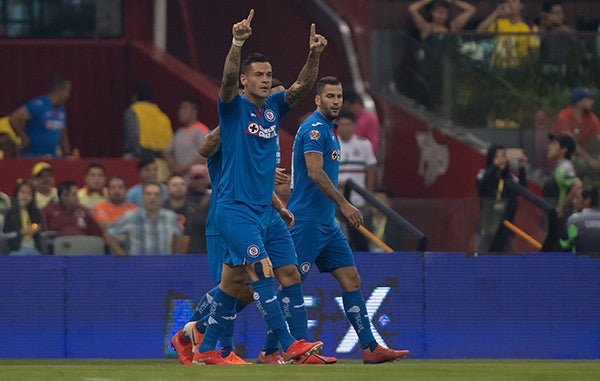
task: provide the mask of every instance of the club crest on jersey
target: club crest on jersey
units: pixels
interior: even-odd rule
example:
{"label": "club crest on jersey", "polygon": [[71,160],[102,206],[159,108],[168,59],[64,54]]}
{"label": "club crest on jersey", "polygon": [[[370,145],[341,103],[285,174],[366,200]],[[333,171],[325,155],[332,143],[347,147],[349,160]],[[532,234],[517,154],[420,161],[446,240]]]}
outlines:
{"label": "club crest on jersey", "polygon": [[277,125],[273,125],[269,127],[265,127],[255,122],[250,121],[247,126],[247,133],[251,135],[267,139],[276,138],[278,135],[277,129]]}
{"label": "club crest on jersey", "polygon": [[311,140],[318,140],[320,137],[320,132],[317,130],[311,130],[309,135]]}
{"label": "club crest on jersey", "polygon": [[336,161],[340,161],[340,153],[338,149],[332,149],[330,159]]}
{"label": "club crest on jersey", "polygon": [[264,115],[265,119],[269,122],[274,122],[275,120],[275,114],[273,110],[269,109],[268,109],[264,111]]}
{"label": "club crest on jersey", "polygon": [[252,258],[256,258],[259,255],[260,251],[259,247],[255,245],[250,245],[247,249],[247,255]]}

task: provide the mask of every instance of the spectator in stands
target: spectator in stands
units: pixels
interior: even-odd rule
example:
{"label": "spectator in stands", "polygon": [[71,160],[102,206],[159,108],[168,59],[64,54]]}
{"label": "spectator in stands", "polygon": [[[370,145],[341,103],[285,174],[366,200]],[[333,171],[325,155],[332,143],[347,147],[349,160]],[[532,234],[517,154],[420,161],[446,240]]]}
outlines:
{"label": "spectator in stands", "polygon": [[[405,244],[405,234],[393,221],[388,219],[386,215],[382,213],[380,209],[373,206],[367,215],[365,221],[366,228],[373,233],[376,237],[396,251],[403,251]],[[392,205],[393,193],[390,189],[381,187],[383,188],[377,188],[373,193],[374,197],[387,207],[391,209]],[[369,251],[374,252],[381,252],[384,250],[371,241],[369,243]]]}
{"label": "spectator in stands", "polygon": [[[138,166],[138,170],[141,182],[130,188],[127,192],[127,202],[142,207],[142,189],[144,184],[151,182],[157,182],[158,178],[158,166],[156,160],[153,156],[148,156],[146,155],[140,159]],[[161,183],[162,195],[166,201],[166,187]]]}
{"label": "spectator in stands", "polygon": [[565,21],[565,14],[562,0],[544,0],[542,7],[542,12],[539,27],[540,32],[574,33],[574,29],[567,25]]}
{"label": "spectator in stands", "polygon": [[195,204],[199,205],[208,202],[209,196],[208,190],[211,184],[210,179],[208,173],[208,168],[203,164],[196,164],[191,167],[189,173],[189,181],[187,194],[187,198]]}
{"label": "spectator in stands", "polygon": [[587,188],[582,191],[579,191],[573,200],[576,212],[567,219],[567,238],[560,241],[561,246],[565,249],[575,252],[590,252],[598,253],[600,250],[600,211],[598,208],[598,190],[595,188]]}
{"label": "spectator in stands", "polygon": [[570,136],[566,134],[558,134],[560,135],[548,134],[549,140],[548,147],[547,158],[556,164],[552,174],[544,184],[542,192],[543,197],[556,209],[558,216],[558,220],[559,238],[566,238],[566,227],[565,223],[566,219],[572,212],[572,201],[575,196],[582,186],[582,182],[578,177],[571,159],[572,155],[576,148],[575,140]]}
{"label": "spectator in stands", "polygon": [[[418,30],[421,39],[425,40],[430,36],[434,34],[442,34],[452,32],[456,32],[462,29],[473,16],[476,12],[476,8],[468,2],[459,0],[420,0],[412,3],[408,8],[411,18]],[[451,5],[455,5],[460,11],[454,18],[450,19],[450,11]]]}
{"label": "spectator in stands", "polygon": [[0,158],[14,158],[18,156],[19,148],[21,144],[21,138],[17,135],[12,127],[9,122],[9,116],[4,117],[0,118]]}
{"label": "spectator in stands", "polygon": [[[142,196],[143,207],[136,210],[129,211],[122,215],[113,225],[109,227],[105,238],[115,254],[120,256],[133,255],[168,254],[176,252],[181,231],[176,213],[161,207],[163,200],[161,184],[154,182],[148,182],[143,185]],[[124,234],[127,238],[126,251],[119,243],[118,238]]]}
{"label": "spectator in stands", "polygon": [[109,179],[107,183],[107,200],[100,202],[93,207],[92,212],[96,220],[102,228],[106,230],[111,225],[126,212],[130,210],[134,210],[138,209],[138,206],[127,202],[126,197],[127,188],[125,179],[119,176],[114,176]]}
{"label": "spectator in stands", "polygon": [[198,154],[198,150],[203,139],[209,131],[209,128],[198,120],[199,100],[194,97],[188,97],[183,100],[179,106],[178,115],[180,126],[175,133],[172,140],[163,152],[163,156],[167,163],[170,171],[172,175],[180,175],[185,176],[192,165],[205,162],[204,158]]}
{"label": "spectator in stands", "polygon": [[45,223],[41,212],[37,207],[35,203],[34,192],[35,192],[33,184],[29,181],[18,181],[14,189],[12,204],[6,215],[2,236],[6,241],[10,254],[20,255],[39,254],[43,252],[42,242],[40,233],[46,230]]}
{"label": "spectator in stands", "polygon": [[[206,231],[206,222],[208,203],[205,201],[205,207],[201,208],[201,203],[196,204],[186,197],[186,184],[185,179],[181,176],[175,175],[170,178],[167,184],[168,199],[164,203],[163,207],[177,213],[180,223],[180,227],[183,231],[183,236],[180,241],[180,245],[178,251],[180,253],[207,253],[205,229]],[[208,196],[204,198],[208,201]]]}
{"label": "spectator in stands", "polygon": [[[338,123],[338,136],[340,144],[340,160],[338,182],[338,186],[342,191],[347,180],[351,179],[359,186],[364,188],[371,193],[375,190],[376,178],[376,167],[377,161],[373,152],[372,146],[368,140],[355,134],[355,123],[354,114],[346,110],[342,110],[337,117]],[[352,226],[348,226],[349,240],[353,251],[368,251],[368,242],[365,236]],[[365,205],[365,201],[358,193],[353,192],[350,198],[350,202],[360,210],[363,215],[366,214]]]}
{"label": "spectator in stands", "polygon": [[106,179],[104,166],[98,162],[92,162],[87,167],[84,182],[85,182],[85,186],[78,190],[77,194],[80,204],[88,208],[92,208],[101,202],[105,201],[107,196],[107,190],[105,186]]}
{"label": "spectator in stands", "polygon": [[[592,111],[592,107],[594,103],[594,97],[598,91],[580,87],[577,87],[571,91],[571,105],[560,111],[556,118],[551,131],[553,135],[563,134],[567,134],[573,137],[577,145],[576,149],[576,153],[582,156],[589,166],[597,171],[600,171],[600,160],[593,158],[588,151],[588,147],[592,141],[600,142],[600,122],[598,118]],[[586,169],[578,168],[579,172]]]}
{"label": "spectator in stands", "polygon": [[531,33],[537,32],[537,26],[531,27],[523,21],[522,14],[524,9],[524,5],[521,0],[507,0],[498,5],[494,11],[479,24],[476,30],[480,33],[492,33],[497,35],[495,41],[494,49],[489,63],[493,66],[508,68],[513,68],[521,65],[526,58],[530,56],[531,51],[539,48],[539,39]]}
{"label": "spectator in stands", "polygon": [[498,144],[492,144],[488,149],[486,156],[486,168],[480,170],[476,176],[476,184],[478,192],[480,207],[480,216],[478,222],[476,251],[481,252],[512,252],[513,233],[502,224],[504,220],[513,222],[518,207],[517,194],[508,185],[510,181],[527,188],[526,169],[527,158],[523,153],[519,159],[518,172],[518,178],[511,173],[505,148]]}
{"label": "spectator in stands", "polygon": [[102,237],[103,233],[102,229],[95,220],[90,210],[82,206],[79,202],[77,195],[78,188],[73,181],[66,181],[59,184],[57,188],[59,198],[59,202],[55,204],[50,204],[43,209],[42,213],[46,222],[48,231],[56,231],[57,236],[88,235]]}
{"label": "spectator in stands", "polygon": [[10,115],[9,122],[21,140],[21,156],[31,157],[40,156],[52,157],[71,156],[71,150],[66,124],[67,120],[64,106],[70,96],[71,90],[71,81],[57,75],[51,80],[48,93],[32,100],[16,110]]}
{"label": "spectator in stands", "polygon": [[144,82],[139,82],[134,86],[133,103],[125,112],[124,123],[124,131],[125,135],[124,146],[124,152],[125,156],[131,156],[140,157],[148,155],[158,157],[172,140],[172,130],[171,123],[168,117],[159,107],[154,101],[154,90],[151,84]]}
{"label": "spectator in stands", "polygon": [[35,196],[36,206],[41,210],[51,203],[58,203],[59,200],[57,190],[55,186],[55,180],[52,167],[48,162],[37,162],[32,169],[32,178],[35,189]]}
{"label": "spectator in stands", "polygon": [[541,74],[549,80],[542,82],[559,83],[564,79],[567,69],[567,57],[570,51],[578,47],[578,43],[574,36],[574,30],[565,23],[565,15],[562,0],[546,0],[543,2],[541,15],[539,23],[540,37],[540,52]]}
{"label": "spectator in stands", "polygon": [[370,141],[374,154],[377,156],[380,144],[380,128],[378,118],[376,114],[364,108],[361,98],[353,89],[344,89],[344,99],[342,108],[349,111],[354,115],[355,121],[354,133],[358,136],[368,139]]}

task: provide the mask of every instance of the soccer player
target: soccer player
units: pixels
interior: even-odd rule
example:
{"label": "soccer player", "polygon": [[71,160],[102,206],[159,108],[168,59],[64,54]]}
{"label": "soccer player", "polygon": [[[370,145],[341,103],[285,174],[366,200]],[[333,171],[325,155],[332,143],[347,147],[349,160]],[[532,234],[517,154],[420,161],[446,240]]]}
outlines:
{"label": "soccer player", "polygon": [[338,282],[342,290],[342,296],[345,314],[357,333],[363,350],[363,362],[371,364],[391,361],[408,356],[409,350],[392,350],[379,345],[373,336],[365,304],[360,288],[360,277],[355,264],[353,254],[339,226],[335,221],[335,204],[339,207],[342,213],[354,227],[358,228],[363,222],[363,218],[359,210],[343,197],[337,188],[340,154],[340,144],[334,133],[336,126],[333,122],[337,117],[343,102],[341,81],[334,77],[324,77],[317,82],[315,101],[317,108],[301,125],[296,135],[293,147],[292,178],[292,191],[287,207],[295,214],[296,222],[290,231],[295,244],[301,276],[305,279],[313,263],[323,272],[329,272]]}
{"label": "soccer player", "polygon": [[[233,25],[233,39],[224,67],[218,102],[222,154],[221,177],[216,185],[219,193],[215,216],[216,227],[223,236],[231,255],[225,259],[220,282],[210,304],[210,315],[202,343],[195,354],[193,361],[200,364],[224,364],[228,363],[215,348],[218,339],[223,333],[228,320],[232,320],[236,313],[236,298],[250,277],[254,299],[270,330],[275,333],[284,350],[283,357],[285,361],[296,361],[322,349],[322,342],[308,342],[304,340],[297,340],[290,334],[273,288],[273,266],[265,248],[262,232],[265,227],[267,209],[271,207],[276,163],[277,141],[279,120],[289,109],[295,107],[315,83],[320,55],[328,42],[323,36],[316,34],[314,23],[310,27],[309,55],[296,81],[288,91],[271,94],[272,68],[267,58],[260,54],[252,54],[242,63],[240,73],[241,47],[252,33],[251,23],[254,13],[252,9],[247,18]],[[244,94],[238,94],[238,80],[245,88]]]}

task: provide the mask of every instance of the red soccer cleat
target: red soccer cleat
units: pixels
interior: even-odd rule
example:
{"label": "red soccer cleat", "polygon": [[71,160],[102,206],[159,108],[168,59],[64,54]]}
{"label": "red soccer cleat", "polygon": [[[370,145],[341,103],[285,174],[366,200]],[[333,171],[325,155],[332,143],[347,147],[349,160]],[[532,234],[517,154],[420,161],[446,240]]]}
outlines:
{"label": "red soccer cleat", "polygon": [[192,365],[193,355],[192,351],[193,347],[193,343],[184,336],[183,330],[180,330],[172,337],[171,342],[173,349],[178,353],[179,362],[183,365]]}
{"label": "red soccer cleat", "polygon": [[323,344],[321,341],[313,342],[308,342],[302,339],[303,340],[297,340],[283,353],[283,357],[286,363],[292,363],[297,361],[312,354],[312,353],[319,352],[322,348]]}
{"label": "red soccer cleat", "polygon": [[376,364],[393,361],[406,357],[410,352],[407,350],[396,350],[385,348],[380,345],[378,345],[374,351],[370,352],[366,350],[363,350],[363,364]]}
{"label": "red soccer cleat", "polygon": [[337,362],[337,359],[334,357],[321,356],[320,354],[314,353],[297,361],[296,364],[318,364],[322,365],[333,364]]}
{"label": "red soccer cleat", "polygon": [[285,361],[278,351],[272,353],[267,355],[265,351],[261,351],[258,356],[257,361],[258,364],[285,364]]}
{"label": "red soccer cleat", "polygon": [[251,365],[252,363],[244,360],[235,353],[236,352],[231,351],[228,356],[225,357],[225,360],[234,365]]}
{"label": "red soccer cleat", "polygon": [[211,350],[204,352],[200,353],[196,352],[193,358],[193,364],[200,365],[233,365],[230,361],[225,358],[223,358],[220,352],[216,350]]}

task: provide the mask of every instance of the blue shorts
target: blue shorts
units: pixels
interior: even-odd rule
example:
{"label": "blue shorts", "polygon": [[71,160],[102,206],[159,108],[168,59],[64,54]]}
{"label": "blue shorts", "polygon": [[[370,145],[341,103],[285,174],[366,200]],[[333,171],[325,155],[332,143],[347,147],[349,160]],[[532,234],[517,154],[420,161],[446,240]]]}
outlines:
{"label": "blue shorts", "polygon": [[239,266],[256,262],[268,257],[263,243],[261,222],[264,221],[263,215],[266,211],[267,206],[253,206],[239,202],[224,202],[218,204],[215,215],[215,219],[216,227],[222,235],[232,255],[224,259],[224,263],[234,266]]}
{"label": "blue shorts", "polygon": [[231,255],[232,255],[223,236],[216,234],[206,235],[209,270],[214,283],[219,285],[221,278],[222,268],[223,262],[230,260]]}
{"label": "blue shorts", "polygon": [[276,211],[272,207],[270,211],[267,212],[267,227],[263,232],[263,242],[274,269],[280,268],[280,267],[292,264],[297,266],[298,262],[294,245],[292,238],[286,224]]}
{"label": "blue shorts", "polygon": [[300,274],[303,280],[308,276],[308,273],[313,263],[316,265],[320,272],[329,272],[342,267],[355,267],[354,256],[346,238],[337,224],[331,224],[327,225],[306,221],[297,221],[290,231],[295,246],[298,259],[298,265]]}

